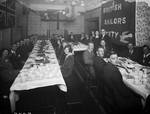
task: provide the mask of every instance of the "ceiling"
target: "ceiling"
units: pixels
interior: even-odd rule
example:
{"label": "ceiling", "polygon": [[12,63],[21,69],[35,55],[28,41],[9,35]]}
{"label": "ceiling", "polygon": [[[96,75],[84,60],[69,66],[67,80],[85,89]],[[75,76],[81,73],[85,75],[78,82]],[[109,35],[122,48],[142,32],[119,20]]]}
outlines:
{"label": "ceiling", "polygon": [[58,5],[62,5],[71,4],[72,2],[73,1],[85,1],[87,0],[19,0],[17,1],[21,1],[25,3],[30,5],[31,4],[47,4]]}
{"label": "ceiling", "polygon": [[[60,11],[64,13],[66,13],[64,14],[68,17],[70,17],[80,14],[80,12],[85,12],[85,8],[87,3],[90,3],[91,5],[91,2],[102,3],[104,1],[110,1],[108,0],[16,0],[19,2],[29,8],[35,11],[41,12],[42,11],[43,13],[48,12],[56,12]],[[76,9],[74,8],[73,7],[73,6],[77,6]]]}
{"label": "ceiling", "polygon": [[55,9],[61,10],[59,9],[64,9],[64,7],[72,6],[74,5],[78,6],[85,7],[88,2],[92,3],[90,2],[102,3],[104,1],[110,1],[108,0],[16,0],[22,3],[23,4],[24,4],[32,9],[38,10],[42,11],[41,10],[49,9],[53,9],[57,10]]}

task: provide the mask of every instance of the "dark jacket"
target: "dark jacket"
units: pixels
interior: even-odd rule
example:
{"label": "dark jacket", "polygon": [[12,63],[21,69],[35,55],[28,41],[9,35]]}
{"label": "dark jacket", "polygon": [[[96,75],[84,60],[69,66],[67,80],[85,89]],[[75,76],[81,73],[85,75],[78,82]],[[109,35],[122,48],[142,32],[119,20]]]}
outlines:
{"label": "dark jacket", "polygon": [[18,61],[18,57],[16,53],[16,52],[11,50],[10,55],[9,59],[10,57],[10,62],[11,62],[14,68],[14,69],[18,69],[19,67],[18,63],[19,65]]}
{"label": "dark jacket", "polygon": [[148,66],[150,66],[150,53],[149,53],[145,55],[143,55],[143,65]]}
{"label": "dark jacket", "polygon": [[58,56],[57,55],[59,62],[60,65],[64,65],[63,64],[65,60],[65,56],[66,56],[64,52],[64,49],[62,47],[59,51]]}
{"label": "dark jacket", "polygon": [[95,37],[93,41],[94,41],[94,51],[96,54],[96,51],[99,45],[100,45],[100,40],[101,42],[100,35],[99,38],[97,38]]}
{"label": "dark jacket", "polygon": [[94,64],[93,64],[95,71],[96,79],[98,87],[97,92],[98,100],[101,102],[102,101],[104,96],[103,97],[103,92],[104,82],[103,84],[104,80],[103,77],[104,73],[104,69],[103,71],[104,66],[106,63],[103,59],[103,58],[97,56],[95,57],[94,58]]}
{"label": "dark jacket", "polygon": [[107,48],[111,50],[113,47],[112,48],[112,43],[111,39],[108,35],[102,36],[101,34],[100,39],[100,41],[103,40],[106,42],[106,46],[109,47]]}
{"label": "dark jacket", "polygon": [[138,113],[140,112],[142,108],[141,101],[141,97],[135,93],[129,88],[124,84],[121,73],[120,72],[117,67],[110,63],[107,63],[104,67],[104,76],[103,74],[104,82],[104,98],[106,105],[107,108],[110,113],[120,114],[125,113],[123,114],[130,113]]}
{"label": "dark jacket", "polygon": [[7,92],[5,93],[9,92],[10,87],[16,77],[18,73],[18,71],[13,69],[13,67],[10,61],[8,60],[10,59],[4,59],[6,60],[1,60],[0,63],[0,91]]}
{"label": "dark jacket", "polygon": [[95,57],[94,58],[94,64],[93,65],[95,70],[96,76],[98,80],[101,80],[102,77],[104,72],[103,68],[106,63],[103,59],[103,58],[97,56]]}
{"label": "dark jacket", "polygon": [[125,56],[126,57],[136,62],[141,63],[142,63],[142,54],[140,50],[140,48],[135,48],[137,47],[133,48],[133,52],[131,54],[128,49],[127,51],[126,49]]}
{"label": "dark jacket", "polygon": [[61,68],[61,70],[63,77],[69,77],[72,73],[72,72],[74,65],[74,56],[73,55],[69,55],[66,59],[65,57],[65,60]]}
{"label": "dark jacket", "polygon": [[94,53],[93,52],[89,52],[87,49],[85,52],[84,50],[83,57],[84,64],[89,65],[93,65]]}

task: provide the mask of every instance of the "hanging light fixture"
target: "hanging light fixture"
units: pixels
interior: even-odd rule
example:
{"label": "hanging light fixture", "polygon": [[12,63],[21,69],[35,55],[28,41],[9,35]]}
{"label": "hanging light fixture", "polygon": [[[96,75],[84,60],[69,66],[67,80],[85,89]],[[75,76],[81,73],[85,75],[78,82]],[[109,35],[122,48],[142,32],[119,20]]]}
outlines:
{"label": "hanging light fixture", "polygon": [[46,2],[54,2],[56,0],[46,0]]}
{"label": "hanging light fixture", "polygon": [[64,11],[62,11],[62,14],[65,15],[67,13]]}
{"label": "hanging light fixture", "polygon": [[73,6],[77,4],[75,0],[72,0],[71,5],[73,5]]}
{"label": "hanging light fixture", "polygon": [[45,11],[44,16],[48,16],[48,15]]}
{"label": "hanging light fixture", "polygon": [[85,6],[85,5],[84,1],[81,1],[81,6]]}
{"label": "hanging light fixture", "polygon": [[85,1],[83,0],[72,0],[71,3],[73,5],[78,5],[85,6]]}

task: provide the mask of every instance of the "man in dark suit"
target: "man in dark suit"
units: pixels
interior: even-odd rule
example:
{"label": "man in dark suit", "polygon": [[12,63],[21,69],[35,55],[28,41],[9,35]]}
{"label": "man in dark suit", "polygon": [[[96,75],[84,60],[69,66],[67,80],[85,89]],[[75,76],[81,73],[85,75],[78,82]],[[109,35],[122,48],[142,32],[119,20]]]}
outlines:
{"label": "man in dark suit", "polygon": [[112,47],[112,43],[110,38],[106,33],[105,29],[102,29],[101,31],[101,35],[100,40],[104,40],[106,43],[106,44],[111,51]]}
{"label": "man in dark suit", "polygon": [[111,51],[106,44],[105,40],[101,40],[100,45],[104,50],[104,58],[108,58],[109,52]]}
{"label": "man in dark suit", "polygon": [[75,42],[75,36],[72,31],[71,33],[70,31],[70,34],[68,38],[68,41],[71,42]]}
{"label": "man in dark suit", "polygon": [[25,46],[25,42],[24,41],[20,41],[19,46],[16,51],[16,52],[18,59],[19,63],[18,61],[19,65],[19,67],[22,68],[25,62],[28,57],[28,56],[26,48],[27,49]]}
{"label": "man in dark suit", "polygon": [[29,52],[31,52],[33,48],[33,45],[30,39],[25,39],[25,45],[26,51],[29,55]]}
{"label": "man in dark suit", "polygon": [[[64,98],[62,99],[63,103],[61,103],[59,107],[65,110],[66,109],[66,105],[68,101],[69,103],[72,97],[71,96],[73,95],[72,92],[73,91],[75,90],[72,88],[76,88],[71,86],[75,85],[73,84],[75,83],[73,79],[75,78],[73,78],[73,74],[72,71],[73,73],[74,63],[74,57],[72,51],[72,47],[70,45],[66,45],[64,48],[64,53],[66,54],[64,62],[62,66],[61,67],[61,71],[64,79],[67,86],[67,93],[66,93]],[[60,114],[63,114],[61,111]]]}
{"label": "man in dark suit", "polygon": [[91,38],[92,42],[94,42],[95,36],[95,32],[93,31],[91,31],[90,40]]}
{"label": "man in dark suit", "polygon": [[57,36],[55,35],[53,35],[52,39],[51,37],[51,42],[54,48],[55,50],[57,46]]}
{"label": "man in dark suit", "polygon": [[72,72],[74,64],[74,57],[72,53],[72,49],[70,45],[66,45],[64,48],[64,53],[66,54],[64,62],[61,68],[62,73],[63,77],[67,77],[66,78],[70,76]]}
{"label": "man in dark suit", "polygon": [[100,39],[101,41],[99,31],[97,31],[95,32],[94,43],[94,52],[96,55],[96,51],[100,43]]}
{"label": "man in dark suit", "polygon": [[66,45],[68,45],[66,41],[63,41],[61,45],[61,47],[57,53],[58,53],[58,60],[60,65],[62,65],[64,63],[65,57],[64,49]]}
{"label": "man in dark suit", "polygon": [[17,47],[16,44],[13,44],[11,49],[10,52],[10,60],[14,68],[17,69],[19,68],[18,63],[18,58],[16,52]]}
{"label": "man in dark suit", "polygon": [[135,93],[129,88],[124,84],[121,73],[115,65],[118,61],[118,57],[116,53],[115,52],[111,52],[110,57],[110,62],[107,63],[104,67],[104,76],[103,74],[104,81],[104,85],[105,85],[103,90],[104,94],[105,107],[108,112],[108,113],[112,114],[112,113],[116,114],[120,114],[135,113],[141,114],[142,109],[141,98],[140,96]]}
{"label": "man in dark suit", "polygon": [[149,46],[145,45],[143,47],[143,65],[148,66],[150,66],[150,51]]}
{"label": "man in dark suit", "polygon": [[141,63],[142,59],[142,56],[140,52],[141,52],[139,48],[134,47],[132,43],[129,43],[128,45],[128,49],[125,56],[130,59],[136,62]]}
{"label": "man in dark suit", "polygon": [[102,92],[104,84],[103,83],[103,68],[106,63],[103,58],[104,56],[104,51],[103,47],[99,47],[96,52],[97,52],[97,56],[94,57],[94,65],[93,63],[95,71],[95,72],[97,83],[98,88],[97,89],[97,96],[99,100],[100,103],[103,99],[103,90]]}
{"label": "man in dark suit", "polygon": [[85,33],[81,33],[81,36],[79,41],[82,43],[84,43],[85,35]]}
{"label": "man in dark suit", "polygon": [[95,72],[93,66],[94,52],[93,53],[94,46],[95,45],[91,42],[88,43],[88,48],[83,54],[83,60],[86,68],[89,72],[90,73],[90,77],[88,78],[94,79],[95,77]]}
{"label": "man in dark suit", "polygon": [[85,34],[85,37],[82,41],[82,43],[86,44],[87,46],[89,42],[92,42],[91,39],[90,39],[88,34]]}

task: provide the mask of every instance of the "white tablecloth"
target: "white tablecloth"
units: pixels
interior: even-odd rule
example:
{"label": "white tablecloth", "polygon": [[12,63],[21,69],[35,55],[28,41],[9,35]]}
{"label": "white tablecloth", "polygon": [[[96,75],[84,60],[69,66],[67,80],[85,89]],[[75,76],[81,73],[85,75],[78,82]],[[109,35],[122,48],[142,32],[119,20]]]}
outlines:
{"label": "white tablecloth", "polygon": [[149,75],[150,68],[148,67],[143,66],[131,60],[125,58],[121,58],[121,56],[119,59],[122,65],[121,66],[123,67],[119,67],[118,65],[118,67],[123,77],[123,80],[126,85],[134,91],[143,97],[144,100],[147,100],[145,99],[149,96],[147,95],[150,95],[150,73]]}
{"label": "white tablecloth", "polygon": [[88,46],[84,44],[79,42],[78,44],[74,45],[73,46],[73,50],[76,51],[83,51],[87,50]]}
{"label": "white tablecloth", "polygon": [[45,41],[39,40],[38,40],[24,66],[16,78],[12,85],[10,89],[11,93],[10,92],[10,97],[12,112],[15,110],[15,103],[17,98],[18,100],[18,97],[14,91],[28,90],[31,89],[42,87],[57,85],[62,91],[67,92],[67,87],[64,80],[61,72],[60,67],[57,60],[55,52],[49,40],[43,40]]}

